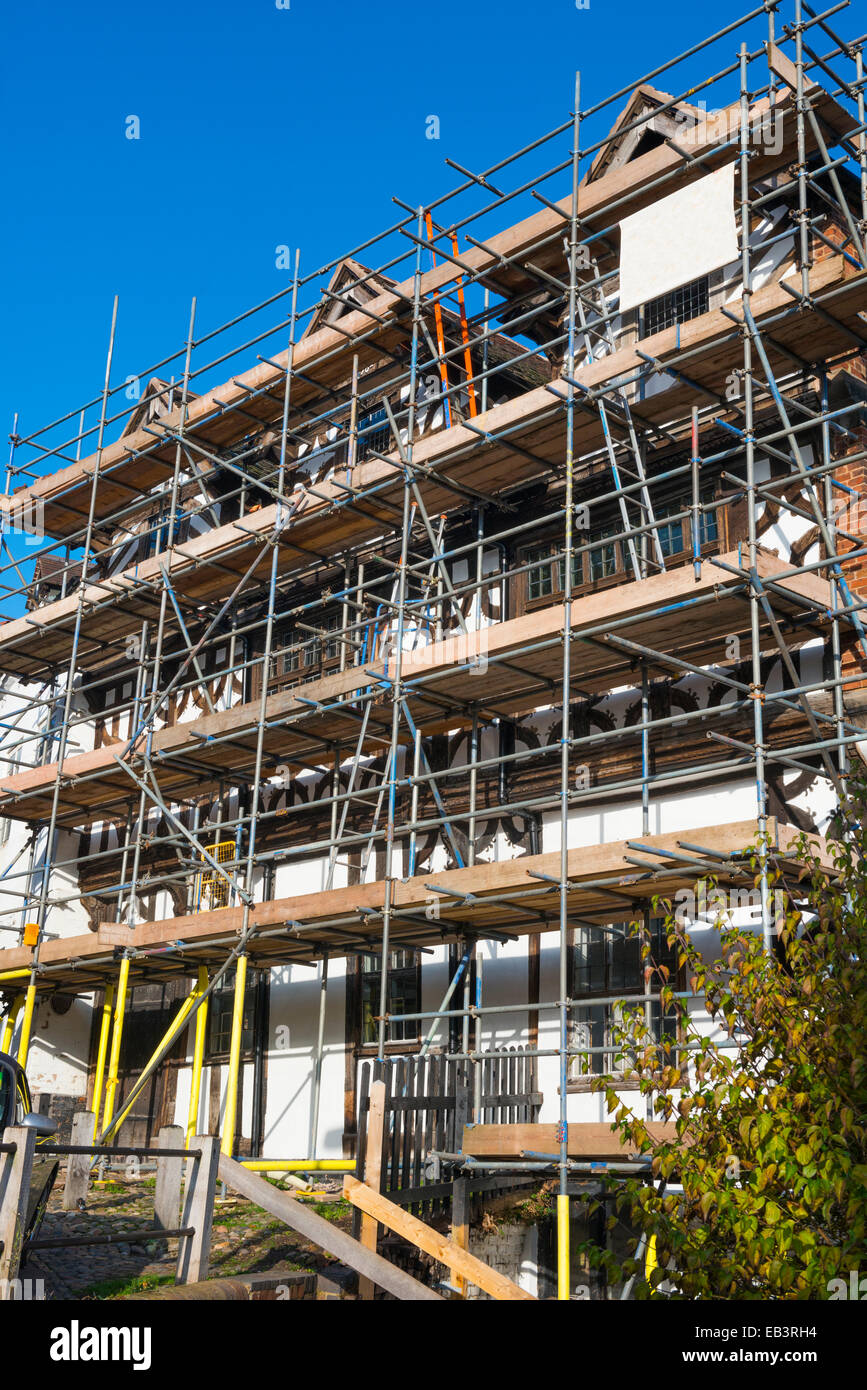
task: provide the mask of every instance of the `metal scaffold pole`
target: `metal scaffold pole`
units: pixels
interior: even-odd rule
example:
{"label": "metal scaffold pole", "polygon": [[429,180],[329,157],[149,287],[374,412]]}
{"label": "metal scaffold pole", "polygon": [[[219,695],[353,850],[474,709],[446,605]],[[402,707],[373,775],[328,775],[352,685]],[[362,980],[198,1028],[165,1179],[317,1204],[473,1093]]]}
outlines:
{"label": "metal scaffold pole", "polygon": [[[763,705],[765,698],[762,670],[762,653],[760,635],[760,605],[755,583],[750,581],[750,655],[752,676],[750,689],[753,711],[759,874],[762,930],[767,952],[773,952],[774,926],[771,912],[767,836],[767,796],[765,764]],[[745,317],[749,320],[752,279],[750,248],[751,225],[750,186],[750,137],[747,45],[742,43],[740,50],[739,167],[739,189],[742,297]],[[755,575],[757,562],[757,511],[753,384],[752,340],[750,332],[743,332],[744,439],[748,505],[748,562],[751,575]]]}
{"label": "metal scaffold pole", "polygon": [[385,838],[384,889],[381,940],[378,1033],[378,1058],[384,1061],[388,1036],[388,987],[390,963],[391,914],[393,910],[395,834],[397,815],[399,728],[401,719],[403,652],[405,629],[407,568],[410,533],[415,515],[415,508],[412,502],[412,480],[413,434],[416,406],[419,323],[421,311],[421,240],[423,232],[423,211],[418,210],[418,230],[413,297],[407,441],[402,453],[403,475],[403,510],[400,540],[397,605],[391,619],[394,636],[390,644],[389,682],[391,698],[391,734],[387,758],[387,816]]}
{"label": "metal scaffold pole", "polygon": [[570,223],[566,430],[562,662],[562,703],[560,793],[559,971],[560,1014],[559,1023],[560,1064],[559,1187],[557,1202],[557,1295],[559,1300],[569,1300],[571,1292],[568,1126],[569,1037],[569,853],[570,763],[570,716],[572,649],[572,585],[575,386],[575,342],[579,232],[580,103],[581,99],[580,73],[576,73],[572,138],[572,205]]}

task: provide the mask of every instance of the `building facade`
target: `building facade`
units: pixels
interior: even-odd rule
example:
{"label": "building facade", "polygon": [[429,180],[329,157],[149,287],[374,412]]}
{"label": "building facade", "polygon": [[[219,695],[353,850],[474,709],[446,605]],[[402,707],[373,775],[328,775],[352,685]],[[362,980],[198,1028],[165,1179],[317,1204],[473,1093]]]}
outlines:
{"label": "building facade", "polygon": [[[166,1122],[221,1135],[232,1152],[264,1158],[354,1157],[358,1143],[360,1069],[365,1062],[430,1055],[464,1068],[469,1122],[518,1116],[508,1074],[536,1120],[579,1125],[607,1118],[592,1078],[605,1074],[638,1099],[615,1033],[624,1008],[639,1005],[688,1078],[684,1020],[713,1029],[666,945],[657,896],[668,897],[711,957],[720,913],[695,886],[711,871],[724,883],[723,916],[775,936],[768,867],[804,830],[822,844],[863,743],[862,503],[865,463],[865,156],[856,107],[815,65],[770,43],[760,58],[743,56],[719,107],[710,77],[699,106],[644,82],[617,108],[576,116],[555,136],[564,162],[517,191],[493,193],[484,175],[382,237],[382,270],[353,254],[306,278],[297,267],[275,328],[273,303],[257,308],[247,344],[188,341],[172,378],[144,372],[133,404],[112,381],[69,449],[67,421],[17,444],[3,503],[7,593],[0,635],[2,702],[0,972],[8,1047],[25,1049],[32,1088],[60,1116],[91,1107],[104,1134],[147,1143]],[[677,980],[677,1004],[661,1004],[662,975],[644,963],[642,939]]]}

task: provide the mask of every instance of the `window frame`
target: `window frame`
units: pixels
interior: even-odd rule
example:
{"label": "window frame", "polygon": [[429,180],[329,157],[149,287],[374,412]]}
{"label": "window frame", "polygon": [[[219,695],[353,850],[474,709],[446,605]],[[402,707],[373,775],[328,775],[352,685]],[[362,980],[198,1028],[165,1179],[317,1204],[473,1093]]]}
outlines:
{"label": "window frame", "polygon": [[[680,528],[682,544],[680,549],[667,551],[663,547],[663,554],[666,561],[677,561],[684,557],[691,557],[693,553],[692,520],[692,492],[683,492],[672,495],[670,502],[666,500],[662,505],[671,509],[659,512],[653,509],[658,533],[669,517],[685,513],[673,524]],[[718,552],[721,542],[721,515],[725,506],[717,505],[711,510],[700,510],[699,517],[700,541],[698,551],[700,555]],[[700,490],[699,500],[702,507],[711,502],[718,503],[715,484],[709,484]],[[711,537],[706,534],[712,526],[714,533]]]}
{"label": "window frame", "polygon": [[[414,958],[414,962],[400,966],[389,965],[389,1012],[419,1012],[422,1006],[422,954],[409,948],[398,948],[388,953],[392,956],[399,954]],[[376,980],[372,987],[375,998],[375,1013],[378,1013],[381,968],[365,969],[365,959],[375,960],[378,964],[381,958],[379,953],[359,953],[357,964],[358,1003],[357,1048],[359,1055],[375,1054],[378,1044],[376,1032],[378,1025],[374,1024],[372,1037],[365,1038],[365,979]],[[398,973],[408,974],[414,972],[414,986],[416,994],[416,1007],[407,1010],[394,1008],[391,993],[394,980]],[[411,1035],[400,1038],[392,1036],[394,1025],[390,1023],[387,1028],[386,1049],[392,1052],[416,1051],[421,1044],[421,1021],[411,1022],[397,1026],[415,1030]]]}
{"label": "window frame", "polygon": [[[641,338],[650,337],[674,327],[691,321],[710,312],[710,275],[706,274],[642,303],[639,312],[639,333]],[[651,327],[648,321],[652,315],[666,321],[656,323]],[[682,312],[684,305],[689,312]]]}
{"label": "window frame", "polygon": [[395,447],[391,426],[384,406],[366,412],[358,419],[356,427],[357,447],[356,462],[360,463],[375,455],[386,455],[393,451]]}
{"label": "window frame", "polygon": [[[555,605],[564,599],[565,558],[559,536],[538,539],[521,546],[518,551],[518,611],[527,612]],[[625,567],[624,542],[615,536],[610,539],[610,545],[615,548],[615,567],[609,574],[596,578],[592,578],[592,565],[596,550],[584,551],[573,555],[572,595],[583,595],[624,582],[627,576]],[[547,575],[547,586],[542,585],[544,592],[532,593],[534,569]],[[616,521],[592,534],[590,539],[603,541],[612,530],[616,531]],[[534,568],[524,568],[532,563]],[[580,565],[580,573],[575,572]],[[538,555],[538,564],[534,559]]]}
{"label": "window frame", "polygon": [[[203,1065],[207,1066],[223,1064],[228,1061],[231,1041],[231,1019],[234,1003],[235,971],[230,971],[211,994],[209,1001]],[[258,1015],[260,993],[259,988],[259,971],[248,968],[245,984],[244,1011],[244,1024],[242,1028],[241,1062],[254,1061],[259,1020]],[[219,1014],[221,1022],[228,1015],[230,1024],[225,1050],[212,1046],[213,1027],[216,1014],[215,1005],[218,1000],[226,1000],[228,1007]],[[249,1025],[246,1020],[249,1010]]]}
{"label": "window frame", "polygon": [[[523,614],[563,602],[563,580],[565,567],[561,533],[548,533],[520,545],[517,550],[517,574],[512,578],[515,584],[516,612]],[[611,537],[610,545],[615,548],[614,568],[604,575],[593,577],[594,558],[609,547],[598,547],[573,556],[572,596],[582,596],[630,581],[626,542],[618,536],[622,529],[619,517],[614,518],[586,534],[593,543]],[[676,565],[688,562],[692,555],[692,495],[688,490],[671,494],[665,500],[655,499],[654,514],[658,526],[665,526],[667,516],[685,513],[673,526],[680,528],[681,548],[664,551],[665,562]],[[718,553],[724,548],[726,506],[718,496],[718,485],[715,479],[701,488],[700,499],[703,506],[714,502],[713,510],[701,510],[699,520],[702,537],[699,549],[700,556]],[[547,584],[534,594],[531,564],[547,573]],[[580,578],[575,571],[576,561],[581,565]],[[579,545],[586,543],[583,531]]]}
{"label": "window frame", "polygon": [[145,519],[145,528],[139,535],[138,564],[151,559],[188,539],[189,525],[188,515],[181,504],[176,508],[174,522],[170,529],[171,508],[166,503],[149,512]]}
{"label": "window frame", "polygon": [[[319,622],[311,622],[308,626],[320,629],[317,633],[299,631],[293,624],[283,628],[279,633],[271,657],[268,678],[269,689],[282,690],[320,679],[340,669],[343,625],[342,612],[340,608],[326,610]],[[291,639],[297,634],[297,642]]]}
{"label": "window frame", "polygon": [[[683,988],[684,973],[677,960],[677,949],[669,947],[665,938],[665,918],[655,917],[648,922],[652,932],[651,962],[643,963],[640,952],[642,936],[630,935],[628,922],[604,924],[623,929],[623,936],[597,931],[595,940],[590,934],[593,928],[571,928],[569,943],[569,1036],[571,1041],[582,1027],[589,1029],[589,1045],[607,1047],[613,1031],[615,1012],[622,1002],[626,1007],[650,993],[656,996],[651,1002],[653,1035],[658,1044],[673,1020],[675,1039],[669,1044],[667,1064],[677,1066],[686,1078],[689,1054],[680,1047],[684,1034],[682,1001],[676,1000],[663,1011],[661,989],[668,987],[677,991]],[[591,1090],[598,1076],[605,1076],[620,1089],[637,1089],[637,1074],[629,1068],[615,1068],[613,1064],[617,1058],[617,1044],[613,1042],[605,1053],[570,1057],[567,1091],[584,1092]],[[602,946],[604,950],[604,977],[599,987],[581,989],[577,980],[579,940],[580,933],[587,933],[590,948]],[[621,984],[612,978],[611,963],[614,950],[621,942],[625,948],[634,946],[636,984]],[[599,1022],[590,1015],[594,1007],[602,1012],[603,1035],[598,1044],[593,1037]],[[659,975],[656,964],[667,965],[670,972],[667,980]],[[594,1004],[595,999],[609,999],[616,994],[618,1003]],[[645,974],[651,970],[650,989],[646,987]],[[582,1070],[589,1060],[590,1071]],[[583,1010],[588,1017],[577,1016]]]}

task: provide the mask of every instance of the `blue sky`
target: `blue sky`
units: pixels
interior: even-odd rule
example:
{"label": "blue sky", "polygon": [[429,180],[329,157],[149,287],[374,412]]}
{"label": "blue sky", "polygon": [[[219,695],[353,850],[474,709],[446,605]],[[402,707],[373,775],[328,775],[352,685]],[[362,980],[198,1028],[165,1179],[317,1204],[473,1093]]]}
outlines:
{"label": "blue sky", "polygon": [[[6,216],[2,220],[2,369],[0,377],[2,447],[15,409],[25,434],[101,389],[112,299],[120,295],[114,382],[140,370],[183,342],[193,293],[198,297],[198,330],[202,333],[285,286],[288,276],[274,265],[276,245],[301,246],[302,270],[310,271],[396,219],[392,193],[415,205],[453,187],[459,177],[443,163],[446,155],[471,168],[483,168],[569,117],[575,68],[582,68],[582,105],[589,105],[746,11],[745,5],[719,0],[711,12],[694,5],[596,0],[580,11],[572,0],[482,0],[407,6],[396,1],[296,0],[282,10],[272,0],[120,6],[99,1],[79,6],[47,1],[7,11],[2,116]],[[733,35],[713,49],[715,69],[734,59],[738,40]],[[424,138],[428,115],[440,117],[440,140]],[[139,140],[126,139],[126,120],[134,114],[141,122]],[[750,37],[757,45],[765,31],[762,19]],[[707,73],[707,58],[691,70]]]}

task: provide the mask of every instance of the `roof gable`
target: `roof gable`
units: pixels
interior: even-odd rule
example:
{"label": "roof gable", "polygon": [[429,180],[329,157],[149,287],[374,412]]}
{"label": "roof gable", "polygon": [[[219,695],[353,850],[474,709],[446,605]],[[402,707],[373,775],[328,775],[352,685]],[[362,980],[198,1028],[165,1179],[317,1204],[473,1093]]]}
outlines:
{"label": "roof gable", "polygon": [[633,91],[608,134],[605,144],[600,148],[584,181],[592,182],[611,170],[619,168],[669,138],[677,142],[678,132],[682,131],[687,121],[692,125],[706,118],[706,111],[683,101],[674,101],[673,97],[647,84],[642,84]]}
{"label": "roof gable", "polygon": [[351,257],[346,257],[336,266],[322,299],[314,311],[301,336],[305,338],[321,328],[335,323],[346,314],[365,305],[382,293],[392,288],[396,282],[387,277],[372,271]]}

